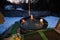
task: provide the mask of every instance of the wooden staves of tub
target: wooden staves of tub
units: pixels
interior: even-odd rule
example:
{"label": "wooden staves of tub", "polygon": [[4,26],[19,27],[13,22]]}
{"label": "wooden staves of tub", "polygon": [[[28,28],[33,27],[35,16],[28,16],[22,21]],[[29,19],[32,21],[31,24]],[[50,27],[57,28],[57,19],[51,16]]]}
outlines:
{"label": "wooden staves of tub", "polygon": [[60,34],[60,18],[57,24],[55,29],[54,30],[58,33]]}
{"label": "wooden staves of tub", "polygon": [[0,24],[3,24],[4,22],[4,17],[2,13],[0,11]]}

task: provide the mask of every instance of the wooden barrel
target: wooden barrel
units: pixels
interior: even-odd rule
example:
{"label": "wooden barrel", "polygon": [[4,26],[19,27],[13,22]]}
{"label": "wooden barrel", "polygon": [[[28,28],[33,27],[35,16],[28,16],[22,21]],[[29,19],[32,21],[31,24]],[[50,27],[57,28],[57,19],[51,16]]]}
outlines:
{"label": "wooden barrel", "polygon": [[0,11],[0,24],[3,24],[4,22],[4,17],[2,13]]}

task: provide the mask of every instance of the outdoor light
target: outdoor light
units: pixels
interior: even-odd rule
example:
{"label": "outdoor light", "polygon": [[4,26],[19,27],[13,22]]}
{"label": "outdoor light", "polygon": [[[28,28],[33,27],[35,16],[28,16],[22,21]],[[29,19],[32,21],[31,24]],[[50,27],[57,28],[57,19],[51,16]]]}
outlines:
{"label": "outdoor light", "polygon": [[43,26],[44,24],[43,19],[40,19],[40,25]]}
{"label": "outdoor light", "polygon": [[40,19],[41,24],[43,21],[43,19]]}
{"label": "outdoor light", "polygon": [[32,14],[30,18],[32,21],[34,19]]}
{"label": "outdoor light", "polygon": [[22,20],[22,24],[24,24],[26,22],[23,18]]}

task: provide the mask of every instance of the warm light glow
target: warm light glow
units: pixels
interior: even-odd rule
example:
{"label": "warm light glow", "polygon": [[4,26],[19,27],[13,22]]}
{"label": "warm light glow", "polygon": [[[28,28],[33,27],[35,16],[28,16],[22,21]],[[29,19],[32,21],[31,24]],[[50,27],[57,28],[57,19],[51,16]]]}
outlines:
{"label": "warm light glow", "polygon": [[44,24],[43,19],[40,19],[40,26],[43,26]]}
{"label": "warm light glow", "polygon": [[43,22],[43,19],[40,19],[40,22]]}
{"label": "warm light glow", "polygon": [[31,15],[31,20],[33,20],[33,15]]}
{"label": "warm light glow", "polygon": [[23,20],[22,18],[22,24],[26,23],[25,22],[24,18]]}

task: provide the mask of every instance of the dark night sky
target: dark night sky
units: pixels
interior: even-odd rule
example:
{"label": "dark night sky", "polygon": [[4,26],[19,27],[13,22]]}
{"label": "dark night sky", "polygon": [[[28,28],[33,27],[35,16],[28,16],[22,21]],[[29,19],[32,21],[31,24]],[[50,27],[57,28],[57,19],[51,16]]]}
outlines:
{"label": "dark night sky", "polygon": [[7,4],[11,4],[12,3],[5,1],[7,0],[0,0],[0,7],[2,7]]}
{"label": "dark night sky", "polygon": [[[56,11],[60,11],[60,1],[58,0],[50,0],[47,4],[47,1],[43,0],[39,0],[39,2],[35,4],[31,4],[31,5],[33,9],[37,7],[37,9],[46,9]],[[4,5],[8,4],[12,4],[10,3],[5,0],[0,0],[0,7],[4,7]]]}
{"label": "dark night sky", "polygon": [[[36,10],[40,10],[38,11],[43,10],[47,10],[52,12],[51,15],[54,11],[54,14],[56,14],[60,16],[60,1],[58,0],[51,0],[48,2],[44,0],[39,0],[38,3],[34,4],[31,4],[31,9]],[[0,0],[0,12],[2,10],[3,12],[4,8],[3,10],[4,5],[7,5],[12,3],[5,1],[7,0]],[[25,3],[23,6],[25,8],[27,8]],[[11,4],[14,5],[16,4]]]}

